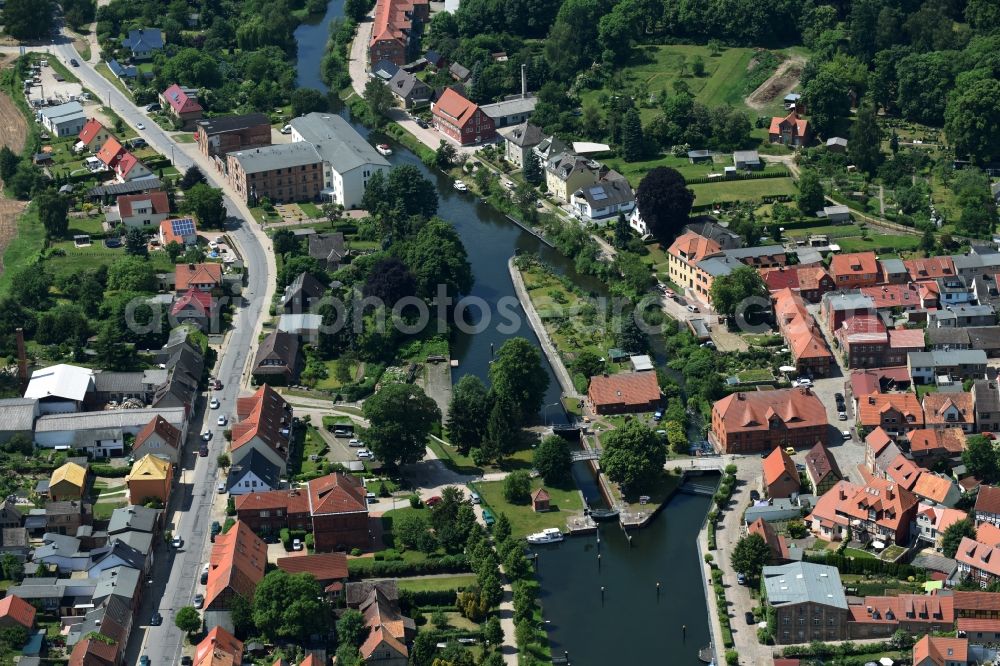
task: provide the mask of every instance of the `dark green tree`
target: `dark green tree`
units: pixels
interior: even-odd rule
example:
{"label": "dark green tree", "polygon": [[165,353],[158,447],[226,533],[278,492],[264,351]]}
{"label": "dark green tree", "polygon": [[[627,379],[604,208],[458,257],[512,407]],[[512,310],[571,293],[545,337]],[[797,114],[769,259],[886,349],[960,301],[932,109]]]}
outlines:
{"label": "dark green tree", "polygon": [[287,229],[278,229],[272,237],[272,244],[275,255],[298,254],[301,250],[301,244],[299,240],[291,230]]}
{"label": "dark green tree", "polygon": [[175,615],[175,624],[177,628],[189,635],[193,634],[201,629],[202,623],[202,619],[197,610],[192,606],[186,606],[179,609]]}
{"label": "dark green tree", "polygon": [[572,462],[572,456],[568,440],[556,435],[550,435],[542,440],[535,450],[533,458],[533,465],[547,484],[558,486],[565,484],[569,481]]}
{"label": "dark green tree", "polygon": [[385,120],[389,111],[393,107],[394,101],[393,94],[383,82],[377,78],[370,78],[365,86],[363,96],[372,119],[376,124],[382,124]]}
{"label": "dark green tree", "polygon": [[436,403],[425,394],[419,387],[405,384],[388,384],[364,402],[363,412],[371,425],[367,433],[367,440],[375,456],[385,464],[393,467],[403,464],[415,462],[423,458],[428,437],[435,424],[439,422],[441,415]]}
{"label": "dark green tree", "polygon": [[817,211],[821,210],[825,206],[824,190],[818,174],[814,171],[810,169],[803,169],[798,184],[798,192],[796,200],[797,206],[802,214],[811,217],[815,216]]}
{"label": "dark green tree", "polygon": [[8,0],[4,7],[2,17],[6,33],[18,40],[31,40],[49,37],[53,29],[55,3],[51,0]]}
{"label": "dark green tree", "polygon": [[527,183],[536,186],[540,185],[544,180],[544,175],[539,158],[533,151],[529,151],[525,157],[523,167],[523,175]]}
{"label": "dark green tree", "polygon": [[13,176],[17,169],[19,162],[19,157],[7,146],[0,147],[0,180],[6,181]]}
{"label": "dark green tree", "polygon": [[966,447],[962,454],[962,462],[966,466],[968,473],[978,479],[985,484],[993,484],[1000,480],[1000,464],[998,460],[997,452],[991,440],[981,435],[972,435],[967,438]]}
{"label": "dark green tree", "polygon": [[449,409],[448,432],[451,443],[463,454],[467,454],[471,448],[480,446],[486,431],[486,424],[490,413],[491,401],[484,383],[477,375],[469,374],[462,377],[454,388]]}
{"label": "dark green tree", "polygon": [[572,365],[573,372],[588,378],[602,374],[606,370],[606,365],[603,359],[596,353],[590,350],[583,350],[577,356]]}
{"label": "dark green tree", "polygon": [[180,188],[185,191],[189,190],[196,185],[206,183],[206,178],[200,168],[195,165],[191,165],[185,172],[179,184]]}
{"label": "dark green tree", "polygon": [[180,255],[183,253],[184,249],[182,245],[176,241],[172,240],[164,246],[164,250],[166,251],[171,263],[176,263]]}
{"label": "dark green tree", "polygon": [[873,104],[866,101],[859,107],[855,121],[851,129],[850,139],[848,143],[848,154],[854,165],[860,170],[869,176],[873,176],[882,162],[883,156],[880,148],[881,132],[878,126],[876,111]]}
{"label": "dark green tree", "polygon": [[653,431],[640,421],[634,419],[611,431],[605,436],[604,447],[600,460],[601,467],[612,481],[617,482],[629,495],[647,488],[661,476],[666,458],[666,448],[664,443]]}
{"label": "dark green tree", "polygon": [[734,548],[731,559],[734,570],[754,580],[760,577],[762,569],[770,560],[772,555],[769,547],[764,539],[759,534],[750,534],[741,538]]}
{"label": "dark green tree", "polygon": [[324,112],[329,110],[329,103],[326,96],[318,90],[311,88],[297,88],[291,93],[290,100],[293,118],[305,115],[312,112]]}
{"label": "dark green tree", "polygon": [[273,641],[281,638],[303,641],[315,634],[324,634],[329,629],[330,611],[323,599],[323,590],[311,574],[291,574],[278,569],[268,573],[254,588],[252,603],[254,623],[263,636]]}
{"label": "dark green tree", "polygon": [[[727,275],[720,276],[714,280],[711,289],[712,304],[718,313],[730,318],[734,317],[741,307],[745,300],[751,298],[766,299],[768,295],[768,289],[760,274],[755,268],[748,266],[740,266]],[[749,315],[752,311],[746,311],[744,315]]]}
{"label": "dark green tree", "polygon": [[504,634],[498,617],[494,615],[489,618],[483,626],[482,631],[484,639],[490,647],[495,649],[502,645]]}
{"label": "dark green tree", "polygon": [[369,634],[369,629],[365,622],[364,617],[359,611],[352,609],[348,609],[343,612],[336,624],[336,632],[338,645],[348,645],[358,648],[363,644]]}
{"label": "dark green tree", "polygon": [[628,162],[637,161],[643,158],[645,150],[645,142],[640,117],[637,109],[632,107],[625,114],[622,123],[622,155],[624,160]]}
{"label": "dark green tree", "polygon": [[476,464],[483,464],[500,459],[506,454],[512,451],[519,439],[519,430],[517,426],[520,420],[520,411],[509,402],[505,400],[494,399],[491,406],[481,447],[471,449],[474,460],[478,459]]}
{"label": "dark green tree", "polygon": [[642,218],[651,234],[667,246],[687,223],[695,195],[687,186],[683,177],[677,170],[667,167],[656,167],[646,174],[636,190],[636,203]]}
{"label": "dark green tree", "polygon": [[150,262],[139,256],[125,256],[118,259],[108,267],[107,278],[107,289],[115,291],[128,291],[151,292],[156,291],[156,271]]}
{"label": "dark green tree", "polygon": [[125,235],[125,250],[127,254],[136,257],[148,257],[148,244],[149,240],[146,233],[141,229],[137,227],[129,227]]}
{"label": "dark green tree", "polygon": [[975,539],[977,531],[974,522],[968,518],[964,518],[953,523],[945,529],[942,541],[942,552],[946,558],[954,558],[961,542],[964,537]]}
{"label": "dark green tree", "polygon": [[463,244],[453,226],[435,217],[421,228],[416,237],[402,251],[402,258],[416,279],[418,296],[425,298],[435,298],[438,294],[439,286],[443,286],[447,294],[453,297],[469,293],[473,282],[472,270]]}
{"label": "dark green tree", "polygon": [[38,211],[39,218],[46,232],[46,236],[50,239],[60,239],[65,237],[68,227],[68,200],[53,189],[47,189],[36,196],[34,200]]}
{"label": "dark green tree", "polygon": [[536,415],[541,408],[545,393],[549,385],[549,375],[543,370],[539,349],[522,337],[515,337],[508,340],[502,345],[489,369],[489,374],[493,391],[499,401],[511,405],[523,421]]}
{"label": "dark green tree", "polygon": [[455,164],[457,157],[457,149],[448,141],[442,138],[435,152],[435,163],[440,169],[445,170],[449,169]]}
{"label": "dark green tree", "polygon": [[945,131],[950,141],[954,144],[956,155],[966,157],[978,164],[984,165],[1000,159],[1000,81],[994,78],[976,81],[964,88],[956,88],[947,105],[945,112]]}
{"label": "dark green tree", "polygon": [[516,470],[511,472],[504,478],[503,485],[503,490],[504,498],[509,502],[513,504],[526,504],[530,501],[531,489],[531,478],[529,473],[525,470]]}
{"label": "dark green tree", "polygon": [[223,202],[223,195],[221,190],[200,182],[186,192],[183,202],[182,211],[189,214],[193,214],[197,219],[199,227],[203,229],[223,229],[227,212]]}

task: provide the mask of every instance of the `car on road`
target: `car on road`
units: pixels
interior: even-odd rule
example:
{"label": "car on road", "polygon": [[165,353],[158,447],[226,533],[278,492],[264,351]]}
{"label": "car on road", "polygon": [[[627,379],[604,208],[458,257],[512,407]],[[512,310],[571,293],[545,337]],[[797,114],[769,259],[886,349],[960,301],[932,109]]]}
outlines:
{"label": "car on road", "polygon": [[145,125],[142,123],[140,122],[136,124],[136,128],[139,130],[145,130]]}
{"label": "car on road", "polygon": [[220,403],[218,399],[213,397],[210,401],[210,408],[214,410],[214,409],[218,409],[220,407]]}
{"label": "car on road", "polygon": [[747,581],[746,580],[746,576],[742,573],[738,573],[737,576],[737,583],[740,585],[745,585]]}
{"label": "car on road", "polygon": [[424,504],[428,507],[432,507],[436,505],[442,501],[442,498],[439,496],[433,496],[424,501]]}
{"label": "car on road", "polygon": [[201,593],[197,593],[194,597],[193,604],[196,609],[200,609],[203,607],[205,599],[204,595]]}
{"label": "car on road", "polygon": [[142,666],[149,666],[151,665],[151,661],[149,657],[145,655],[140,656],[139,665]]}
{"label": "car on road", "polygon": [[745,618],[747,625],[754,625],[756,621],[754,615],[751,611],[745,611]]}
{"label": "car on road", "polygon": [[179,536],[175,536],[172,540],[171,544],[173,548],[178,549],[183,546],[183,539]]}
{"label": "car on road", "polygon": [[790,456],[796,455],[795,454],[795,450],[794,448],[789,446],[785,448],[785,452]]}
{"label": "car on road", "polygon": [[208,430],[206,430],[201,433],[201,439],[206,442],[210,441],[212,439],[213,435],[212,431]]}
{"label": "car on road", "polygon": [[416,123],[420,128],[424,129],[428,129],[429,126],[427,122],[421,119],[416,119]]}
{"label": "car on road", "polygon": [[796,463],[795,465],[796,469],[800,471],[804,471],[806,470],[806,466],[805,465],[800,463]]}
{"label": "car on road", "polygon": [[150,622],[150,626],[161,626],[163,619],[161,615],[158,611],[154,611],[151,617]]}
{"label": "car on road", "polygon": [[374,457],[372,453],[369,449],[362,448],[357,451],[357,459],[370,459]]}
{"label": "car on road", "polygon": [[226,426],[228,421],[228,419],[226,415],[220,415],[217,419],[217,424],[220,426]]}
{"label": "car on road", "polygon": [[223,384],[219,379],[215,379],[213,382],[212,387],[215,390],[220,390],[223,388]]}
{"label": "car on road", "polygon": [[201,572],[200,579],[201,584],[206,584],[207,582],[210,567],[210,563],[205,563]]}
{"label": "car on road", "polygon": [[351,438],[348,443],[350,447],[363,447],[363,442],[358,439],[354,438]]}
{"label": "car on road", "polygon": [[71,58],[69,62],[74,67],[79,67],[79,63],[75,58]]}
{"label": "car on road", "polygon": [[224,494],[226,491],[226,485],[225,481],[219,481],[217,485],[217,493],[220,494]]}
{"label": "car on road", "polygon": [[481,498],[479,494],[475,492],[470,492],[470,499],[473,504],[481,504]]}
{"label": "car on road", "polygon": [[199,448],[199,457],[207,457],[209,452],[208,447],[206,444],[202,444]]}
{"label": "car on road", "polygon": [[675,293],[672,289],[668,288],[664,289],[664,293],[668,298],[673,299],[674,299],[676,294]]}
{"label": "car on road", "polygon": [[692,304],[687,304],[686,309],[690,312],[695,313],[699,312],[699,311],[698,307]]}
{"label": "car on road", "polygon": [[846,411],[839,411],[838,416],[838,420],[843,421],[849,420]]}
{"label": "car on road", "polygon": [[301,540],[295,537],[292,542],[292,551],[300,551],[304,548]]}

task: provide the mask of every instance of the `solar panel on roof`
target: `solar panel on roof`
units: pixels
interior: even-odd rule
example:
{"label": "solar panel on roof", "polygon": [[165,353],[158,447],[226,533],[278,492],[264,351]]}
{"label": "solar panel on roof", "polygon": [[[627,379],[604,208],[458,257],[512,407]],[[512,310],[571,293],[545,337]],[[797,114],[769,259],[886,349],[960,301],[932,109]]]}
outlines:
{"label": "solar panel on roof", "polygon": [[594,200],[601,200],[609,198],[605,191],[602,187],[589,187],[589,192]]}
{"label": "solar panel on roof", "polygon": [[188,218],[174,220],[172,223],[173,233],[176,235],[182,236],[193,235],[195,232],[194,220]]}

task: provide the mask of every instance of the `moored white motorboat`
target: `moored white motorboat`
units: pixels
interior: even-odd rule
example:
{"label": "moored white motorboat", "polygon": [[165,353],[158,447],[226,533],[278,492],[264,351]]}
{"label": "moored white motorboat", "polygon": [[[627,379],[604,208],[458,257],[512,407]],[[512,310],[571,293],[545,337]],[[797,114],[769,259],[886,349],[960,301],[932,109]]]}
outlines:
{"label": "moored white motorboat", "polygon": [[528,535],[526,539],[529,543],[533,544],[556,543],[564,540],[564,535],[558,528],[548,528],[540,532]]}
{"label": "moored white motorboat", "polygon": [[462,191],[467,191],[468,189],[467,185],[461,180],[456,180],[453,186],[455,190]]}
{"label": "moored white motorboat", "polygon": [[383,143],[377,145],[376,148],[377,152],[384,156],[389,156],[393,154],[391,147],[387,144]]}

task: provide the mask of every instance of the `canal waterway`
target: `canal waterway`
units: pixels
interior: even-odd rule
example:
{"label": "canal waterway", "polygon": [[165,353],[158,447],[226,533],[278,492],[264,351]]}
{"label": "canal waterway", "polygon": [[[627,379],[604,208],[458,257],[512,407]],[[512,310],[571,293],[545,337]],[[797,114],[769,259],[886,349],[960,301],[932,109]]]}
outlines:
{"label": "canal waterway", "polygon": [[[683,665],[697,663],[697,651],[709,643],[707,610],[703,584],[704,567],[698,560],[695,540],[709,507],[710,497],[677,494],[649,526],[634,532],[631,547],[616,522],[600,526],[601,570],[597,570],[597,535],[567,538],[563,543],[539,549],[539,577],[553,656],[569,651],[571,663],[584,666],[645,661]],[[489,315],[491,323],[475,334],[457,333],[451,344],[452,357],[458,361],[453,382],[470,373],[487,378],[491,354],[512,336],[523,336],[538,347],[538,340],[519,305],[512,310],[522,323],[516,331],[499,331],[498,303],[515,297],[506,261],[515,253],[532,254],[594,295],[607,295],[603,286],[592,277],[576,273],[573,262],[471,195],[454,191],[450,177],[428,170],[412,152],[390,140],[378,138],[391,144],[395,153],[388,159],[392,165],[413,164],[436,186],[439,197],[439,216],[454,226],[464,245],[475,277],[471,296],[486,302],[488,309],[467,319],[475,323]],[[342,13],[343,0],[331,0],[326,16],[298,27],[298,85],[327,91],[318,74],[331,20]],[[563,423],[567,417],[558,406],[561,391],[544,353],[542,364],[551,381],[542,415],[548,422]],[[592,507],[604,504],[592,474],[585,463],[576,463],[572,472],[579,488]],[[368,137],[370,129],[352,122],[357,131]],[[351,121],[346,107],[338,112]],[[602,604],[600,590],[602,584],[606,590]],[[660,595],[656,595],[656,582],[661,582]]]}

